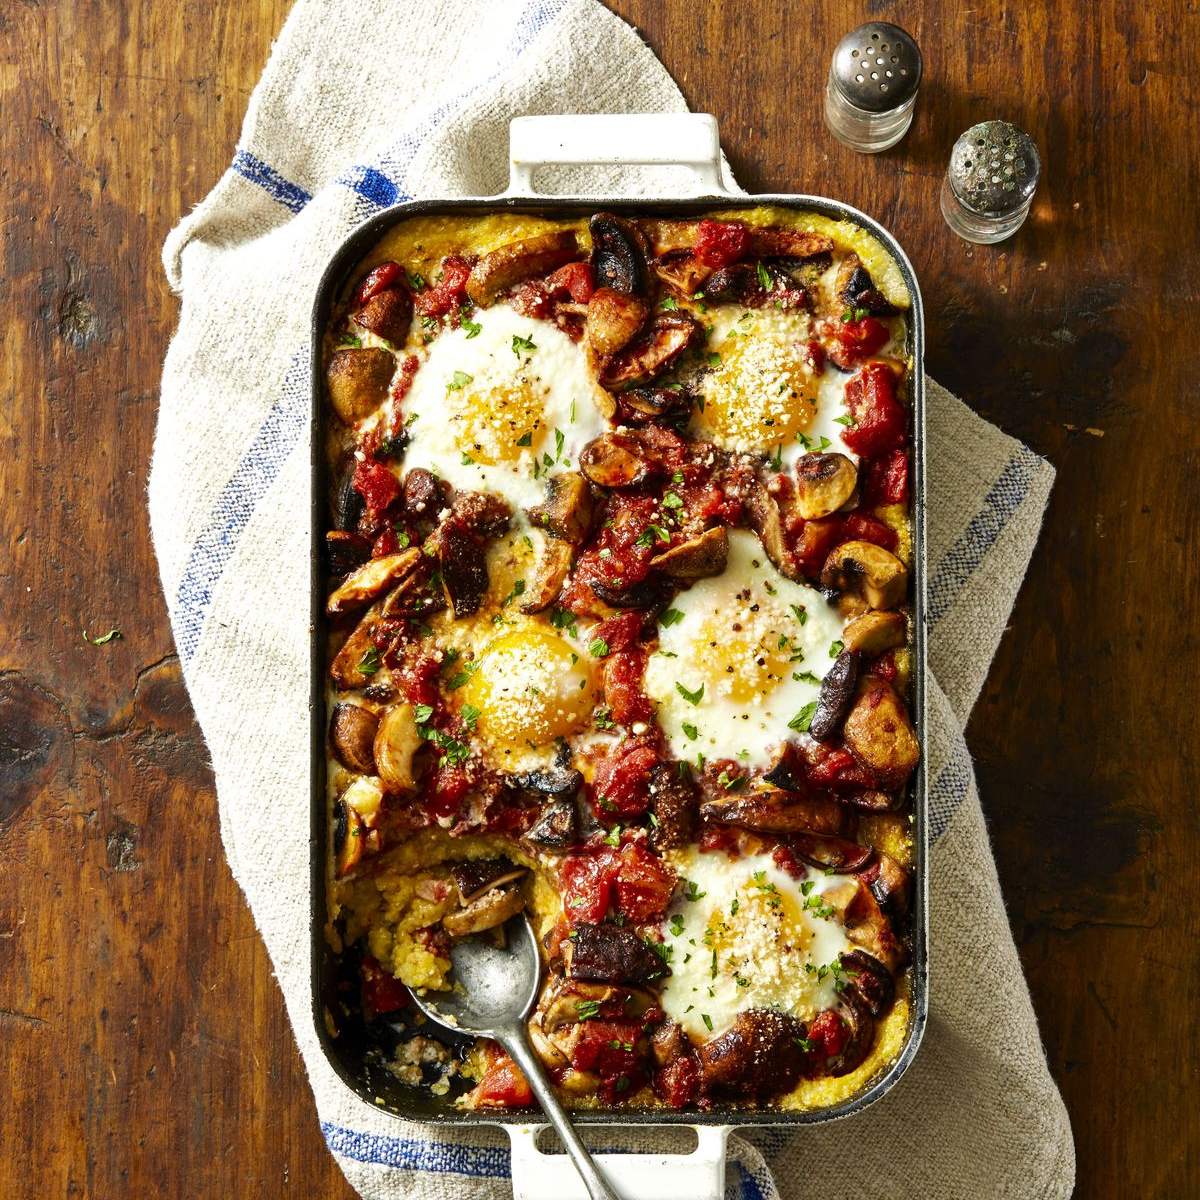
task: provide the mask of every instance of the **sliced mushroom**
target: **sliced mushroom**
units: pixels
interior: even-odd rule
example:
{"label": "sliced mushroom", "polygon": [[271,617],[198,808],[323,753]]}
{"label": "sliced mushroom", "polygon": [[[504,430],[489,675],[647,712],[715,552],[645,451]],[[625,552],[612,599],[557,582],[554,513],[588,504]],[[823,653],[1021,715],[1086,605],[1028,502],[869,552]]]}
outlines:
{"label": "sliced mushroom", "polygon": [[797,579],[802,577],[797,562],[787,543],[784,530],[783,512],[780,505],[781,486],[788,482],[777,475],[770,485],[759,478],[755,478],[745,497],[745,505],[749,523],[759,538],[765,552],[772,563],[786,578]]}
{"label": "sliced mushroom", "polygon": [[874,813],[883,813],[893,811],[901,805],[902,797],[895,794],[875,789],[860,789],[837,793],[837,799],[841,802],[863,811]]}
{"label": "sliced mushroom", "polygon": [[621,417],[626,420],[639,423],[646,420],[659,420],[688,412],[695,398],[681,383],[641,388],[632,388],[620,393],[618,403]]}
{"label": "sliced mushroom", "polygon": [[489,889],[471,902],[458,910],[448,914],[443,918],[442,925],[451,936],[460,937],[494,928],[502,924],[525,907],[525,899],[522,893],[515,887]]}
{"label": "sliced mushroom", "polygon": [[871,610],[857,617],[847,625],[842,635],[845,646],[867,657],[874,657],[903,644],[906,636],[906,622],[902,613],[891,611],[877,611]]}
{"label": "sliced mushroom", "polygon": [[696,245],[698,233],[698,221],[648,217],[642,217],[638,223],[648,241],[650,249],[655,256],[675,252],[692,250]]}
{"label": "sliced mushroom", "polygon": [[890,685],[876,677],[868,677],[860,687],[855,702],[844,722],[844,737],[847,748],[888,787],[898,788],[907,780],[919,760],[920,748],[904,703]]}
{"label": "sliced mushroom", "polygon": [[413,312],[412,300],[407,290],[389,289],[375,294],[352,318],[355,324],[398,347],[405,343],[411,324]]}
{"label": "sliced mushroom", "polygon": [[888,551],[870,542],[859,540],[853,540],[836,547],[827,558],[820,577],[822,586],[860,598],[873,609],[892,609],[904,601],[908,588],[908,572],[901,560]]}
{"label": "sliced mushroom", "polygon": [[433,585],[427,572],[415,569],[397,585],[387,596],[382,605],[381,615],[386,618],[404,618],[423,617],[446,608],[446,601],[443,593]]}
{"label": "sliced mushroom", "polygon": [[570,230],[560,230],[508,243],[482,256],[472,269],[466,284],[467,295],[477,307],[489,306],[498,294],[522,279],[543,275],[577,257],[579,252],[575,233]]}
{"label": "sliced mushroom", "polygon": [[615,1003],[625,1018],[634,1019],[641,1017],[654,1003],[653,995],[639,987],[623,987],[605,983],[561,978],[550,974],[539,1001],[536,1017],[544,1032],[552,1038],[564,1029],[572,1029],[597,1014],[601,1008]]}
{"label": "sliced mushroom", "polygon": [[801,1022],[775,1009],[753,1008],[739,1013],[731,1028],[697,1048],[704,1089],[739,1096],[764,1096],[789,1091],[799,1079],[805,1064],[804,1037],[806,1030]]}
{"label": "sliced mushroom", "polygon": [[725,570],[728,554],[728,530],[723,526],[716,526],[674,547],[651,560],[651,567],[676,580],[689,581],[719,575]]}
{"label": "sliced mushroom", "polygon": [[477,613],[489,588],[486,557],[478,541],[455,522],[448,522],[437,533],[436,552],[446,599],[455,620]]}
{"label": "sliced mushroom", "polygon": [[612,608],[623,609],[652,610],[665,603],[670,594],[671,586],[662,577],[651,575],[639,583],[623,589],[616,589],[599,582],[593,582],[590,586],[597,597]]}
{"label": "sliced mushroom", "polygon": [[859,879],[847,879],[846,884],[854,883],[848,900],[837,895],[833,889],[826,890],[823,899],[841,909],[847,936],[855,945],[865,950],[889,970],[896,970],[903,963],[905,951],[892,926],[869,887]]}
{"label": "sliced mushroom", "polygon": [[532,614],[542,611],[554,603],[562,589],[574,561],[575,549],[570,543],[556,538],[548,538],[543,541],[532,577],[526,587],[520,609],[521,613]]}
{"label": "sliced mushroom", "polygon": [[870,889],[880,907],[887,913],[900,917],[907,914],[909,903],[909,872],[887,854],[877,851],[878,863],[878,872],[869,884]]}
{"label": "sliced mushroom", "polygon": [[325,533],[327,559],[331,574],[336,576],[345,574],[363,565],[369,559],[371,548],[371,540],[362,535],[342,530],[330,530]]}
{"label": "sliced mushroom", "polygon": [[651,1048],[656,1062],[660,1067],[668,1065],[690,1049],[690,1043],[680,1024],[674,1021],[667,1020],[657,1027],[651,1037]]}
{"label": "sliced mushroom", "polygon": [[805,230],[778,226],[761,226],[749,225],[749,256],[756,258],[781,258],[801,260],[832,252],[835,243],[828,236]]}
{"label": "sliced mushroom", "polygon": [[437,479],[431,472],[423,468],[414,468],[406,474],[403,483],[403,497],[405,512],[413,518],[434,517],[442,505],[443,495]]}
{"label": "sliced mushroom", "polygon": [[736,826],[756,832],[774,834],[810,833],[840,835],[846,823],[846,814],[843,808],[831,799],[816,796],[801,798],[794,793],[770,791],[759,791],[731,797],[706,799],[700,806],[703,821]]}
{"label": "sliced mushroom", "polygon": [[414,788],[413,759],[422,742],[417,726],[413,705],[406,703],[392,705],[385,711],[380,719],[373,745],[373,754],[376,771],[381,781],[389,791],[405,791]]}
{"label": "sliced mushroom", "polygon": [[639,229],[631,222],[610,213],[594,214],[588,223],[592,241],[592,261],[597,289],[606,288],[629,295],[645,296],[647,287],[646,251],[644,237]]}
{"label": "sliced mushroom", "polygon": [[514,775],[510,777],[513,785],[520,790],[546,796],[572,797],[577,794],[584,780],[581,772],[570,766],[568,761],[545,768]]}
{"label": "sliced mushroom", "polygon": [[372,601],[414,569],[421,559],[421,551],[413,546],[397,553],[371,560],[350,574],[330,596],[326,604],[327,615],[334,616],[351,611]]}
{"label": "sliced mushroom", "polygon": [[601,372],[601,382],[606,388],[617,389],[646,384],[668,369],[694,341],[700,330],[699,323],[683,312],[658,313],[652,320],[647,331],[628,346],[611,357]]}
{"label": "sliced mushroom", "polygon": [[[531,1044],[542,1063],[550,1070],[561,1073],[571,1073],[569,1058],[547,1035],[543,1029],[540,1020],[534,1019],[529,1022],[527,1027]],[[596,1087],[599,1082],[598,1077],[594,1077]]]}
{"label": "sliced mushroom", "polygon": [[450,870],[451,877],[458,891],[460,903],[464,905],[469,904],[485,892],[520,880],[528,873],[527,868],[515,865],[507,859],[493,859],[481,860],[475,859],[454,864]]}
{"label": "sliced mushroom", "polygon": [[396,365],[393,355],[387,349],[355,347],[338,350],[331,357],[327,366],[326,381],[331,403],[339,419],[346,425],[353,425],[372,413],[386,399]]}
{"label": "sliced mushroom", "polygon": [[837,1013],[843,1023],[845,1034],[839,1052],[825,1061],[825,1070],[832,1076],[839,1077],[847,1074],[859,1066],[867,1056],[875,1039],[876,1029],[868,1003],[855,989],[847,985],[839,997]]}
{"label": "sliced mushroom", "polygon": [[856,950],[840,955],[840,961],[843,971],[849,978],[848,987],[853,987],[865,1002],[871,1017],[879,1020],[890,1008],[895,998],[895,985],[891,972],[878,960],[863,950]]}
{"label": "sliced mushroom", "polygon": [[352,453],[347,453],[340,466],[337,480],[332,492],[332,516],[335,530],[352,531],[356,530],[365,506],[361,495],[354,486],[354,478],[357,462]]}
{"label": "sliced mushroom", "polygon": [[[330,677],[338,688],[344,690],[364,688],[371,682],[372,671],[363,669],[370,661],[375,650],[374,632],[380,616],[380,606],[376,605],[367,611],[338,651],[330,666]],[[379,663],[376,655],[376,668]]]}
{"label": "sliced mushroom", "polygon": [[588,302],[585,330],[588,346],[597,355],[602,357],[612,354],[629,344],[641,329],[649,314],[648,306],[641,297],[625,294],[607,287],[597,288]]}
{"label": "sliced mushroom", "polygon": [[372,773],[375,768],[372,748],[379,722],[378,715],[363,706],[347,702],[339,702],[333,708],[330,719],[329,736],[331,748],[336,758],[349,770],[362,774]]}
{"label": "sliced mushroom", "polygon": [[857,652],[843,649],[838,655],[833,665],[822,681],[819,694],[818,705],[810,721],[809,732],[816,741],[827,742],[834,738],[853,699],[858,676],[859,658]]}
{"label": "sliced mushroom", "polygon": [[367,831],[362,818],[339,797],[334,805],[333,836],[335,863],[334,867],[337,878],[344,878],[356,868],[364,857]]}
{"label": "sliced mushroom", "polygon": [[848,308],[864,310],[871,315],[880,316],[892,315],[897,311],[876,288],[870,275],[856,253],[847,255],[840,265],[835,282],[835,294],[840,302]]}
{"label": "sliced mushroom", "polygon": [[858,470],[848,457],[839,453],[808,453],[798,460],[795,470],[796,481],[795,502],[797,514],[807,520],[826,516],[842,508],[855,492]]}
{"label": "sliced mushroom", "polygon": [[843,838],[800,833],[789,836],[788,844],[795,854],[805,862],[832,873],[846,873],[860,870],[871,857],[872,848]]}
{"label": "sliced mushroom", "polygon": [[553,536],[578,547],[585,541],[591,528],[595,511],[595,503],[586,479],[577,472],[563,472],[550,478],[546,484],[546,498],[543,503],[528,510],[528,514],[533,523]]}
{"label": "sliced mushroom", "polygon": [[685,846],[692,838],[697,821],[698,803],[696,792],[690,777],[681,775],[678,766],[670,763],[659,763],[649,772],[648,789],[652,819],[649,837],[654,848],[659,851]]}
{"label": "sliced mushroom", "polygon": [[660,279],[685,297],[694,297],[706,283],[713,273],[713,268],[701,262],[691,250],[669,251],[654,260],[652,264],[654,272]]}
{"label": "sliced mushroom", "polygon": [[785,308],[805,307],[808,303],[807,294],[784,269],[776,264],[759,262],[738,262],[713,272],[703,286],[704,299],[714,303],[731,303],[747,308],[759,308],[770,302]]}
{"label": "sliced mushroom", "polygon": [[534,824],[524,836],[527,841],[540,848],[551,851],[564,850],[577,842],[578,814],[574,801],[570,799],[559,799],[547,804]]}
{"label": "sliced mushroom", "polygon": [[629,488],[644,482],[651,470],[641,439],[631,434],[608,432],[597,437],[584,448],[579,459],[580,468],[588,479],[598,486],[610,489]]}
{"label": "sliced mushroom", "polygon": [[630,929],[610,923],[576,925],[563,947],[566,976],[571,979],[598,982],[639,985],[651,982],[669,973],[664,960]]}

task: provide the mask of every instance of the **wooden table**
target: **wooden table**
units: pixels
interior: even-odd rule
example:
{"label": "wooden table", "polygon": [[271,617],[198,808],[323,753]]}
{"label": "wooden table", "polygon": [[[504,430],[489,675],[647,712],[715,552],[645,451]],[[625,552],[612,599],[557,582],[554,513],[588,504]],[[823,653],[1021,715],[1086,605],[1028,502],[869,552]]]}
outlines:
{"label": "wooden table", "polygon": [[[1073,1114],[1082,1197],[1180,1198],[1200,1190],[1197,1001],[1197,720],[1198,355],[1184,340],[1196,332],[1198,89],[1189,86],[1198,20],[1184,1],[1073,3],[868,5],[905,23],[926,51],[928,75],[910,136],[885,157],[858,157],[823,131],[820,97],[832,42],[865,16],[857,4],[612,0],[642,30],[695,107],[716,114],[737,176],[751,190],[812,190],[842,197],[883,219],[906,246],[926,287],[932,374],[1055,463],[1060,472],[1039,549],[969,731],[1013,924],[1052,1066]],[[281,0],[154,3],[27,0],[0,11],[0,219],[5,267],[0,282],[0,469],[4,558],[0,563],[0,941],[0,1192],[4,1197],[350,1197],[326,1150],[267,957],[222,857],[211,776],[173,651],[147,528],[145,491],[162,357],[177,314],[157,259],[165,231],[213,185],[231,155],[247,100],[288,6]],[[998,115],[1025,126],[1045,151],[1045,178],[1028,226],[1000,249],[971,248],[943,226],[936,195],[952,139],[969,124]],[[82,640],[114,625],[125,635],[99,647]]]}

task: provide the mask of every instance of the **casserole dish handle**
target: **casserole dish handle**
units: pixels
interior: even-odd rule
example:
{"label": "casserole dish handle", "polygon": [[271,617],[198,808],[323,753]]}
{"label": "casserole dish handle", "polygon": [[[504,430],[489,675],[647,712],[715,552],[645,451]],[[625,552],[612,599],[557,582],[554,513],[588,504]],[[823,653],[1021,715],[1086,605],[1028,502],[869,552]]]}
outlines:
{"label": "casserole dish handle", "polygon": [[722,179],[720,146],[716,118],[706,113],[647,113],[637,114],[546,115],[517,117],[510,122],[510,185],[505,195],[523,197],[538,195],[533,176],[540,167],[555,165],[631,165],[684,166],[692,171],[692,196],[731,196]]}
{"label": "casserole dish handle", "polygon": [[[697,1148],[689,1154],[602,1153],[595,1155],[596,1162],[614,1190],[625,1200],[723,1200],[725,1193],[725,1155],[730,1126],[692,1126],[697,1136]],[[547,1125],[509,1125],[514,1200],[588,1200],[587,1192],[569,1157],[564,1154],[545,1154],[537,1148],[537,1137]]]}

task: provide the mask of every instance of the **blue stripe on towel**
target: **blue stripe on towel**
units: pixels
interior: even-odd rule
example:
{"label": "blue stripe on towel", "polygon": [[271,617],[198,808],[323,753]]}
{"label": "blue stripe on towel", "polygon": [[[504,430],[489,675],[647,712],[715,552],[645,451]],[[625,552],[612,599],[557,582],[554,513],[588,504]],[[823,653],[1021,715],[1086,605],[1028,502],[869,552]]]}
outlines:
{"label": "blue stripe on towel", "polygon": [[983,504],[935,570],[930,581],[928,621],[929,626],[936,625],[956,601],[965,583],[978,568],[1008,523],[1025,499],[1042,460],[1026,447],[1022,446],[1016,455],[1007,464],[984,498]]}
{"label": "blue stripe on towel", "polygon": [[269,196],[295,213],[299,213],[312,198],[309,192],[283,177],[265,162],[246,150],[238,149],[230,166],[234,172],[265,190]]}

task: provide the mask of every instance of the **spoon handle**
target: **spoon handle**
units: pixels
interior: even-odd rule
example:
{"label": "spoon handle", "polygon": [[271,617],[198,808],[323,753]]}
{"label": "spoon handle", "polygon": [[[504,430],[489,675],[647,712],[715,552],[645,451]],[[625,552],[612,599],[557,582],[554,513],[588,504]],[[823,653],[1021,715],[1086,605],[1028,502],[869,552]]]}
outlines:
{"label": "spoon handle", "polygon": [[530,1043],[523,1025],[519,1024],[503,1030],[496,1030],[494,1035],[523,1073],[547,1118],[560,1137],[584,1184],[591,1200],[619,1200],[600,1173],[590,1153],[579,1137],[567,1113],[558,1100]]}

